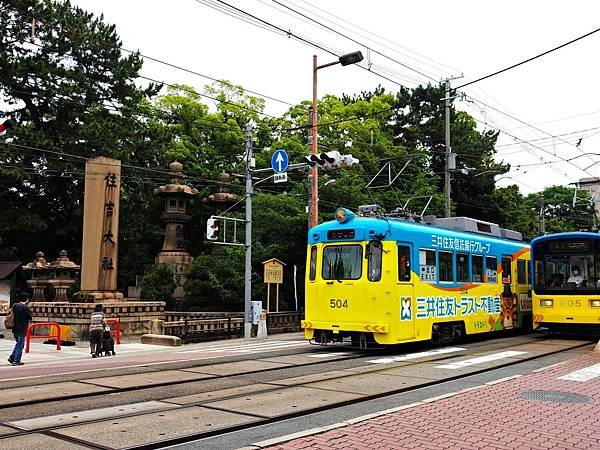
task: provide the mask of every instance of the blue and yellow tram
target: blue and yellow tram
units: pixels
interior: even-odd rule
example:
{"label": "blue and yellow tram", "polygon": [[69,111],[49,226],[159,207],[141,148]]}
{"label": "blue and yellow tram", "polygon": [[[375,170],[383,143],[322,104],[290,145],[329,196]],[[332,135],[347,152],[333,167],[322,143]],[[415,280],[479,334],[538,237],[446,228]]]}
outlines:
{"label": "blue and yellow tram", "polygon": [[521,241],[518,233],[503,229],[494,224],[466,218],[435,219],[435,225],[382,216],[358,217],[346,208],[336,210],[336,220],[321,224],[309,230],[307,258],[305,319],[302,323],[306,338],[320,344],[350,338],[354,345],[365,348],[373,344],[386,345],[426,340],[448,342],[462,335],[488,332],[531,325],[531,301],[529,286],[529,246]]}
{"label": "blue and yellow tram", "polygon": [[600,235],[596,233],[582,232],[552,234],[536,238],[531,243],[532,258],[534,267],[533,286],[533,329],[541,327],[569,331],[585,329],[596,332],[600,331]]}

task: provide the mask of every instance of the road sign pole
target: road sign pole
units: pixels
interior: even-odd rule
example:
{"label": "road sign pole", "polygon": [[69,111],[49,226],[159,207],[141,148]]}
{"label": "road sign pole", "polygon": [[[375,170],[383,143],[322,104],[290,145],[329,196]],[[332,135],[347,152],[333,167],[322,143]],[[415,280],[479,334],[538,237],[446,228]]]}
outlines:
{"label": "road sign pole", "polygon": [[251,336],[252,321],[251,312],[251,259],[252,225],[252,196],[253,192],[252,179],[252,129],[252,125],[249,123],[246,128],[246,168],[245,172],[246,184],[246,222],[245,245],[245,258],[244,297],[245,301],[244,330],[244,338],[248,340]]}

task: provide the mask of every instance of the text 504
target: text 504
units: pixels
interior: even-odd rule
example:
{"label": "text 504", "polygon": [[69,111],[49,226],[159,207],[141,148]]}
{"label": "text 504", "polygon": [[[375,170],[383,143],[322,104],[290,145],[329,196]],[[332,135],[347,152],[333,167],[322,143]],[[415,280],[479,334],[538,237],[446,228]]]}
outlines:
{"label": "text 504", "polygon": [[330,299],[329,304],[331,309],[332,308],[348,308],[348,300],[346,299]]}

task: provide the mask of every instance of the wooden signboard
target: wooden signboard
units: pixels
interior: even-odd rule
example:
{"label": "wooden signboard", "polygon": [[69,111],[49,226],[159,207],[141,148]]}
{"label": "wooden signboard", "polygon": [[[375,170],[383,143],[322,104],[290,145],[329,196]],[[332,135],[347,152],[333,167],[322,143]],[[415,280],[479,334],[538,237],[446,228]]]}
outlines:
{"label": "wooden signboard", "polygon": [[279,296],[279,285],[283,283],[283,268],[286,264],[275,258],[273,258],[263,262],[264,276],[264,283],[267,284],[267,312],[271,311],[270,310],[270,284],[276,284],[276,312],[278,312]]}

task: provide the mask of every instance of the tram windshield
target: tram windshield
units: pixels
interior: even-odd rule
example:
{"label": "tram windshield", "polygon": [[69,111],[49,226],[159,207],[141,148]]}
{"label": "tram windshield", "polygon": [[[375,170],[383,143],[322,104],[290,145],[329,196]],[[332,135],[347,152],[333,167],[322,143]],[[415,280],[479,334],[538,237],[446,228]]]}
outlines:
{"label": "tram windshield", "polygon": [[362,246],[358,245],[329,245],[324,248],[323,253],[322,276],[324,280],[356,280],[361,278],[362,272]]}
{"label": "tram windshield", "polygon": [[552,254],[550,255],[540,255],[535,257],[534,265],[535,277],[535,290],[542,292],[581,292],[600,291],[600,255],[596,254]]}

